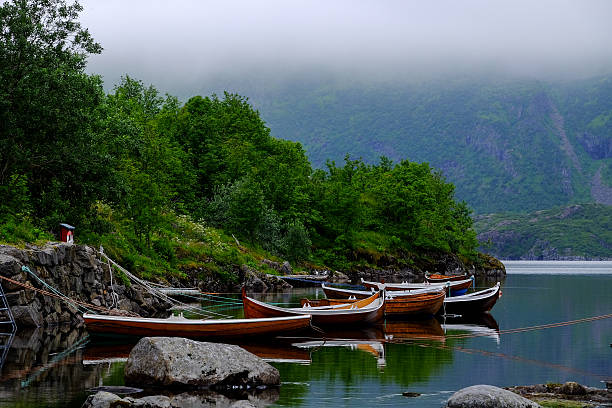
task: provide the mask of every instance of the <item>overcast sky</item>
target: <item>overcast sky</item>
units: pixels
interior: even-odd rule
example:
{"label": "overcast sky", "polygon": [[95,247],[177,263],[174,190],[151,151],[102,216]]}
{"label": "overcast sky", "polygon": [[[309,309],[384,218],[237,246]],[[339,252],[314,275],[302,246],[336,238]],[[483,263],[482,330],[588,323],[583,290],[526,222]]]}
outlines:
{"label": "overcast sky", "polygon": [[101,55],[90,58],[89,71],[103,75],[107,86],[126,73],[173,93],[184,87],[221,78],[243,77],[282,78],[304,75],[332,74],[349,77],[377,78],[439,77],[446,74],[476,72],[545,78],[589,76],[612,72],[612,0],[519,0],[503,1],[481,0],[370,1],[348,0],[303,1],[279,0],[229,0],[215,1],[193,0],[83,0],[82,22],[105,49]]}

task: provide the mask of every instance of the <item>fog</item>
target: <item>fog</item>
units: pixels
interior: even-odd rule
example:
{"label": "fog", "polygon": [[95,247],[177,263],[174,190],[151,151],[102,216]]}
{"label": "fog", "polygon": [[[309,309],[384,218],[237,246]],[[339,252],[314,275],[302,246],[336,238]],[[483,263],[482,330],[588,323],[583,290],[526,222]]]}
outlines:
{"label": "fog", "polygon": [[89,0],[80,2],[85,7],[80,19],[105,49],[101,55],[90,57],[88,71],[103,75],[107,88],[117,82],[121,75],[128,74],[172,93],[179,94],[188,89],[201,91],[224,82],[247,81],[261,85],[299,78],[331,77],[361,80],[419,80],[461,75],[495,75],[511,77],[572,79],[612,73],[612,1],[513,0],[509,1],[467,0],[400,1],[316,0],[209,1],[195,0]]}

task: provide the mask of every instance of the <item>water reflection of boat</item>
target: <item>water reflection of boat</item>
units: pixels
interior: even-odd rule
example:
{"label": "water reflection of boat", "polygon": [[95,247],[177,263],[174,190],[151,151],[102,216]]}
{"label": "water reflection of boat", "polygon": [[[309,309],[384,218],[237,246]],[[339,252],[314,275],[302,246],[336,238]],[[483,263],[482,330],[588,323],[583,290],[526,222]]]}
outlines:
{"label": "water reflection of boat", "polygon": [[301,348],[295,347],[290,344],[282,343],[265,344],[261,343],[254,343],[252,344],[237,344],[241,347],[268,362],[285,362],[301,364],[310,364],[311,360],[310,353]]}
{"label": "water reflection of boat", "polygon": [[384,333],[387,340],[431,340],[443,342],[445,341],[444,331],[440,323],[434,318],[411,321],[404,321],[386,320],[384,326]]}
{"label": "water reflection of boat", "polygon": [[365,352],[373,355],[376,359],[378,367],[383,367],[386,365],[384,344],[382,342],[374,340],[363,340],[347,338],[333,338],[327,339],[308,340],[301,342],[292,343],[293,346],[306,349],[312,349],[324,347],[342,347]]}
{"label": "water reflection of boat", "polygon": [[460,335],[459,337],[464,337],[460,334],[472,334],[476,337],[486,337],[495,340],[497,344],[500,344],[500,340],[499,327],[497,321],[488,313],[481,313],[483,314],[456,318],[448,318],[444,319],[442,326],[447,336]]}
{"label": "water reflection of boat", "polygon": [[[288,362],[302,364],[310,364],[310,354],[305,350],[292,346],[285,342],[275,342],[271,343],[253,342],[245,344],[238,342],[234,343],[268,362]],[[134,341],[126,343],[108,342],[101,342],[95,341],[87,345],[83,355],[83,365],[90,365],[123,362],[127,361],[130,353],[136,342]]]}
{"label": "water reflection of boat", "polygon": [[135,342],[123,343],[94,343],[87,344],[82,356],[82,361],[83,365],[88,365],[119,362],[127,361],[127,359],[131,350],[135,344]]}

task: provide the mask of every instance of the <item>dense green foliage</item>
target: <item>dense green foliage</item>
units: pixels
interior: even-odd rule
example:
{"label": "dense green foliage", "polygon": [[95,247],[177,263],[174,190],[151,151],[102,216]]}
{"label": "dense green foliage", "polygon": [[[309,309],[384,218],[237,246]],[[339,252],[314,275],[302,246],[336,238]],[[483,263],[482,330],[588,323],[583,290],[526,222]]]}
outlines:
{"label": "dense green foliage", "polygon": [[612,187],[612,78],[605,77],[587,81],[548,83],[537,81],[495,81],[484,78],[412,84],[398,82],[377,84],[312,81],[306,86],[291,82],[258,93],[253,102],[276,134],[302,143],[315,167],[324,167],[327,159],[338,160],[348,153],[353,157],[361,157],[368,163],[375,163],[379,156],[429,163],[442,171],[449,181],[457,186],[457,197],[468,202],[479,214],[506,211],[528,211],[575,203],[596,201],[590,185],[601,168],[604,186]]}
{"label": "dense green foliage", "polygon": [[476,218],[475,227],[481,240],[486,243],[483,250],[503,259],[556,259],[560,257],[580,257],[589,259],[612,258],[612,207],[598,204],[585,204],[534,212],[526,214],[509,213],[480,216]]}
{"label": "dense green foliage", "polygon": [[[174,96],[161,96],[155,88],[126,76],[109,95],[104,95],[100,78],[84,73],[87,55],[102,50],[76,21],[80,6],[67,4],[65,0],[13,0],[0,6],[0,201],[1,241],[31,241],[48,237],[43,231],[54,231],[59,221],[75,224],[82,242],[104,245],[106,251],[129,267],[148,275],[160,271],[182,271],[199,268],[235,280],[236,265],[251,264],[270,254],[292,260],[345,268],[357,263],[374,263],[384,252],[406,257],[418,251],[459,254],[465,258],[476,259],[476,240],[467,206],[454,200],[454,187],[428,165],[403,161],[396,165],[384,157],[375,166],[347,157],[342,168],[330,161],[327,171],[313,171],[301,144],[271,137],[270,130],[245,97],[234,94],[192,98],[182,105]],[[247,243],[249,250],[237,242]]]}

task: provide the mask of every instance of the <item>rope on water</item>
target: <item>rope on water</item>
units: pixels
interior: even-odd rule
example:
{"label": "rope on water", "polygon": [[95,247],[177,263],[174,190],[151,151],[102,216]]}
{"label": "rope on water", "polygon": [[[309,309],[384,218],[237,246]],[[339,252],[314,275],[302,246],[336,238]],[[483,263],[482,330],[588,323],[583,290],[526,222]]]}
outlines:
{"label": "rope on water", "polygon": [[27,387],[39,377],[43,373],[74,352],[80,348],[86,345],[89,341],[89,335],[87,335],[82,338],[78,340],[74,343],[67,349],[59,353],[52,357],[50,361],[45,364],[39,369],[34,373],[28,376],[26,380],[21,381],[20,385],[22,389],[23,388]]}
{"label": "rope on water", "polygon": [[[539,325],[510,329],[500,330],[498,333],[501,335],[519,333],[533,331],[566,326],[605,319],[612,318],[612,314],[604,314],[606,315],[601,315],[568,321]],[[476,337],[480,337],[490,335],[487,333],[475,333],[469,334],[446,335],[446,338],[453,339],[467,338]]]}

